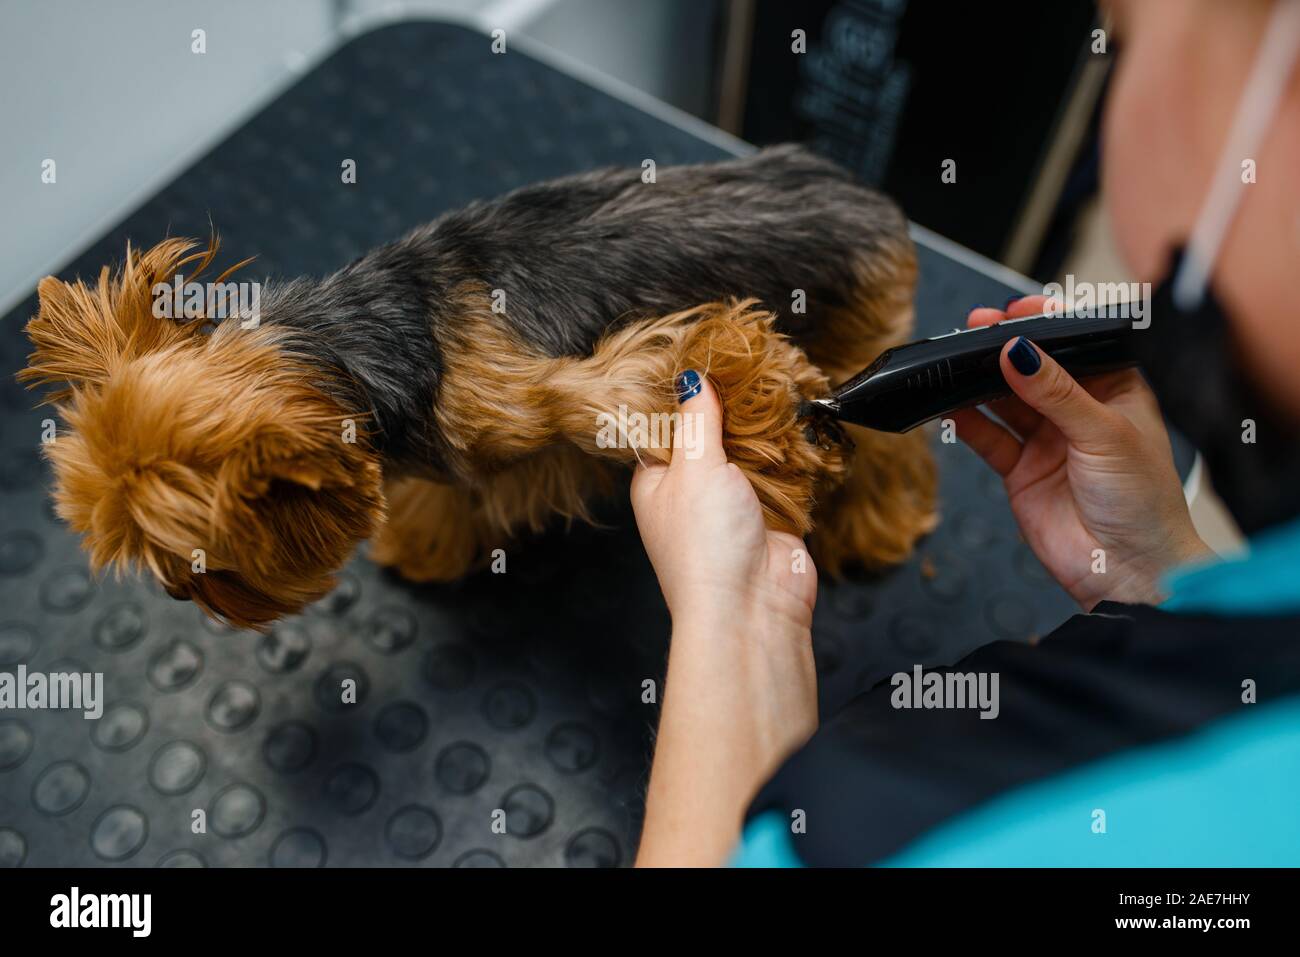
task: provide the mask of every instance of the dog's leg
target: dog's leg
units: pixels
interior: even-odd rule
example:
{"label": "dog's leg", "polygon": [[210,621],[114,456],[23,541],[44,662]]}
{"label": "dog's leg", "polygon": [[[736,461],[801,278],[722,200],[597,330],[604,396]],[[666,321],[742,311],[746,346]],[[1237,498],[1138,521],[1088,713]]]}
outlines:
{"label": "dog's leg", "polygon": [[370,555],[379,564],[392,567],[409,580],[421,582],[454,580],[464,576],[481,560],[483,547],[481,519],[475,514],[471,495],[468,490],[418,477],[401,477],[387,482],[385,491],[389,506],[387,520],[371,541]]}
{"label": "dog's leg", "polygon": [[771,317],[747,304],[715,304],[627,326],[602,340],[587,358],[552,358],[529,353],[489,319],[480,319],[470,342],[443,347],[446,363],[438,404],[439,421],[449,443],[456,486],[403,478],[388,487],[390,522],[375,540],[374,557],[418,581],[461,578],[522,527],[540,529],[552,514],[587,519],[586,503],[615,487],[609,465],[669,459],[671,435],[656,423],[683,426],[673,389],[674,375],[689,367],[708,375],[720,394],[724,411],[724,447],[754,484],[770,526],[802,535],[812,530],[815,503],[820,527],[812,542],[818,562],[831,575],[853,560],[875,568],[904,560],[917,537],[933,527],[934,470],[923,433],[895,436],[855,429],[851,478],[837,489],[846,465],[841,445],[810,440],[806,422],[797,416],[801,400],[826,394],[831,382],[844,379],[910,328],[910,297],[886,317],[878,304],[829,324],[833,331],[809,345],[822,369],[773,328]]}
{"label": "dog's leg", "polygon": [[[920,430],[899,435],[850,426],[845,429],[856,446],[844,482],[821,498],[815,516],[816,528],[809,545],[819,569],[836,577],[849,565],[856,563],[873,570],[905,561],[918,538],[932,530],[937,522],[936,505],[937,479],[926,433]],[[862,369],[886,349],[906,341],[911,336],[916,265],[911,248],[900,248],[896,257],[878,257],[858,270],[860,292],[850,308],[832,310],[804,345],[810,357],[836,386]]]}
{"label": "dog's leg", "polygon": [[388,482],[389,521],[372,540],[371,557],[379,564],[393,567],[404,577],[416,582],[454,581],[489,563],[495,549],[506,549],[521,529],[539,533],[553,516],[589,520],[588,502],[615,489],[613,474],[605,463],[593,460],[573,446],[556,445],[526,457],[510,467],[478,480],[473,487],[463,487],[416,477],[404,477]]}
{"label": "dog's leg", "polygon": [[691,367],[708,376],[718,390],[724,408],[724,443],[727,455],[751,478],[770,526],[802,535],[811,529],[811,511],[817,489],[832,484],[843,468],[843,450],[838,444],[811,442],[798,410],[803,399],[825,394],[828,382],[799,349],[774,330],[772,317],[749,303],[710,304],[661,318],[631,323],[605,337],[587,358],[551,358],[528,353],[488,313],[461,325],[467,338],[443,344],[444,368],[438,406],[439,423],[451,447],[450,465],[466,484],[480,485],[483,477],[503,475],[540,450],[555,446],[586,454],[552,460],[548,482],[485,485],[483,510],[505,516],[550,511],[573,515],[590,486],[583,478],[597,465],[590,458],[626,464],[670,459],[672,428],[680,426],[689,443],[691,423],[682,420],[673,386],[676,373]]}

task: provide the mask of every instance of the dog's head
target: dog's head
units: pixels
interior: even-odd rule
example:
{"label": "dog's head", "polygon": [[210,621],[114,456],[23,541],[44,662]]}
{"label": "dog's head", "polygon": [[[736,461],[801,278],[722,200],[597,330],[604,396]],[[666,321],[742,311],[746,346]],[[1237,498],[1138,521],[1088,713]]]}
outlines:
{"label": "dog's head", "polygon": [[335,572],[384,515],[379,459],[346,411],[318,386],[324,373],[286,347],[282,333],[271,324],[246,329],[233,319],[205,329],[204,319],[181,321],[154,316],[154,290],[184,268],[196,277],[215,255],[216,242],[195,255],[193,241],[171,239],[144,253],[128,249],[126,264],[114,275],[105,267],[94,286],[47,277],[39,286],[40,308],[26,329],[36,349],[19,378],[33,384],[67,384],[50,396],[68,427],[45,446],[56,477],[55,501],[59,515],[81,534],[93,567],[147,568],[171,596],[193,600],[211,614],[243,627],[258,627],[327,593]]}

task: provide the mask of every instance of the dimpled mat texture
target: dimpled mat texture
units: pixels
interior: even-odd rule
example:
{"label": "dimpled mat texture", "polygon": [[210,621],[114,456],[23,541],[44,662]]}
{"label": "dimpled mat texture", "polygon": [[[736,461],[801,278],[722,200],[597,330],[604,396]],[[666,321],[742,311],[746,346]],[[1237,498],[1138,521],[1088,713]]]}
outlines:
{"label": "dimpled mat texture", "polygon": [[[104,672],[106,709],[98,722],[71,711],[0,711],[0,865],[261,866],[616,866],[631,863],[637,836],[657,706],[643,702],[643,681],[661,681],[669,622],[626,506],[610,506],[605,529],[562,529],[510,549],[505,575],[484,574],[450,587],[413,587],[357,556],[330,597],[265,635],[229,631],[138,581],[92,580],[74,539],[52,515],[39,445],[43,411],[12,379],[28,352],[20,327],[37,306],[34,295],[4,318],[0,498],[0,670]],[[211,216],[230,262],[256,254],[250,274],[322,274],[445,210],[537,180],[605,164],[675,163],[719,159],[721,150],[520,53],[491,55],[487,38],[462,27],[418,21],[388,26],[353,40],[92,246],[61,275],[91,277],[122,257],[127,239],[146,248],[168,234],[204,236]],[[943,480],[943,523],[909,564],[878,579],[823,586],[814,633],[824,713],[896,670],[951,661],[985,642],[1043,635],[1071,613],[1071,605],[1022,544],[993,477],[964,447],[935,443]],[[919,313],[922,334],[946,331],[974,302],[1001,303],[1013,290],[923,247]],[[340,703],[340,681],[356,678],[359,702]],[[357,160],[357,184],[340,183],[342,159]],[[206,812],[206,834],[190,831],[195,810]],[[504,812],[505,834],[491,827],[496,811]]]}

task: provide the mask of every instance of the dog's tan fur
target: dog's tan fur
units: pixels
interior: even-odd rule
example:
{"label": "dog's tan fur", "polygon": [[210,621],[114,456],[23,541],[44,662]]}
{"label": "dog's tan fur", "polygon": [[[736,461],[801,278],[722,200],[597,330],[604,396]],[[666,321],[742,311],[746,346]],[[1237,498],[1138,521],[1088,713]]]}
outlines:
{"label": "dog's tan fur", "polygon": [[[553,358],[525,348],[493,317],[486,287],[466,282],[454,292],[460,320],[437,343],[443,366],[434,416],[447,445],[447,482],[404,474],[383,476],[382,457],[366,438],[361,410],[344,409],[317,384],[320,372],[285,347],[274,324],[246,330],[229,321],[206,333],[200,320],[184,323],[152,316],[152,289],[185,267],[191,279],[215,258],[216,242],[196,254],[188,241],[169,240],[146,252],[131,251],[121,272],[102,271],[95,286],[47,279],[40,284],[40,311],[26,327],[35,347],[24,381],[68,385],[52,395],[69,427],[47,450],[56,474],[58,513],[81,534],[94,567],[144,565],[170,591],[239,626],[258,627],[323,595],[357,543],[374,534],[372,556],[417,581],[460,578],[521,529],[539,529],[554,515],[587,520],[592,499],[612,493],[637,459],[668,459],[670,448],[601,447],[600,413],[675,413],[674,377],[688,367],[708,375],[723,400],[726,455],[751,478],[770,526],[812,538],[819,566],[835,574],[850,560],[877,567],[901,561],[933,522],[934,474],[924,437],[856,432],[851,462],[840,444],[810,438],[798,412],[801,400],[819,396],[908,332],[914,262],[876,263],[862,280],[861,306],[825,320],[805,351],[776,331],[773,317],[751,301],[713,303],[655,319],[629,322],[604,336],[589,357]],[[347,442],[349,420],[361,431]]]}
{"label": "dog's tan fur", "polygon": [[[647,322],[632,324],[602,339],[589,358],[553,358],[530,354],[493,322],[486,289],[462,290],[464,322],[457,328],[458,341],[442,343],[446,363],[437,411],[440,426],[453,442],[452,467],[462,494],[452,494],[435,482],[405,478],[390,484],[394,526],[380,532],[372,555],[415,579],[459,578],[482,555],[480,549],[446,548],[443,537],[500,543],[519,527],[539,529],[552,514],[588,520],[587,507],[593,496],[613,484],[601,460],[624,464],[670,458],[671,447],[600,447],[601,413],[617,418],[619,409],[668,417],[677,411],[673,382],[676,372],[692,367],[709,376],[724,403],[724,442],[728,455],[751,479],[771,527],[803,535],[812,529],[811,511],[819,490],[833,487],[845,469],[841,446],[808,443],[796,411],[802,400],[827,393],[828,381],[789,340],[775,331],[772,317],[751,302],[709,304]],[[413,535],[400,515],[422,522],[422,532]]]}
{"label": "dog's tan fur", "polygon": [[384,508],[379,460],[363,439],[344,443],[346,412],[311,384],[312,371],[279,348],[274,327],[243,330],[229,322],[207,334],[198,320],[183,324],[153,316],[151,290],[193,261],[205,267],[215,255],[215,243],[198,257],[187,255],[191,244],[171,239],[143,254],[131,250],[121,274],[102,271],[95,287],[47,278],[40,285],[40,311],[26,328],[37,349],[20,378],[33,383],[69,383],[51,396],[69,427],[45,448],[56,475],[56,511],[81,535],[93,567],[143,565],[172,596],[188,598],[239,626],[258,626],[329,592],[339,567],[382,520]]}
{"label": "dog's tan fur", "polygon": [[[832,576],[840,576],[855,562],[869,570],[879,570],[906,561],[917,539],[937,526],[937,477],[926,434],[919,430],[904,434],[878,432],[855,426],[844,426],[854,446],[847,467],[848,479],[823,495],[814,514],[815,529],[808,541],[818,569]],[[855,306],[840,310],[818,325],[817,334],[805,347],[810,359],[825,373],[831,385],[836,387],[863,369],[885,350],[906,342],[913,328],[913,300],[918,266],[911,249],[857,261]]]}

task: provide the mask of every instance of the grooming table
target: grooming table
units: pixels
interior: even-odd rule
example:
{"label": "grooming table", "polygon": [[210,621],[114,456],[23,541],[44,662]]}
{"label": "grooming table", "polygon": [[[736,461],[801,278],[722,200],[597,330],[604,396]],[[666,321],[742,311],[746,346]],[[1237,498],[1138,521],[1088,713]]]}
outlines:
{"label": "grooming table", "polygon": [[[3,319],[0,400],[0,670],[104,672],[106,711],[98,722],[71,711],[0,711],[0,865],[232,866],[239,865],[618,866],[632,861],[639,825],[657,707],[642,703],[642,681],[662,679],[669,621],[626,505],[610,506],[604,529],[559,530],[511,549],[506,575],[482,574],[450,587],[411,586],[358,556],[328,599],[264,635],[226,630],[144,582],[92,579],[74,538],[54,517],[46,492],[51,478],[38,453],[43,411],[12,379],[29,349],[20,327],[36,307],[35,294]],[[206,236],[211,215],[229,260],[258,255],[248,274],[324,274],[445,210],[534,181],[601,165],[706,161],[726,156],[725,140],[702,138],[661,110],[654,116],[522,52],[492,55],[488,38],[464,27],[423,21],[385,26],[348,43],[78,257],[61,275],[93,278],[103,264],[120,262],[127,239],[146,248],[166,235]],[[909,564],[876,579],[821,585],[814,637],[823,715],[895,671],[952,661],[992,639],[1033,640],[1074,611],[1019,538],[997,478],[962,446],[935,442],[942,483],[942,523]],[[1000,304],[1017,291],[997,269],[917,229],[920,256],[919,333],[945,332],[976,303]],[[336,692],[343,677],[358,679],[359,704],[343,707]],[[339,181],[344,158],[357,161],[356,185]],[[190,831],[195,810],[206,812],[206,834]],[[505,811],[506,834],[492,830],[496,810]]]}

